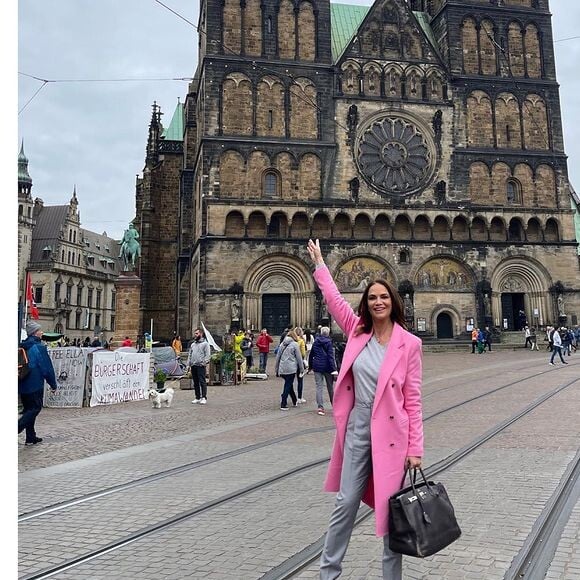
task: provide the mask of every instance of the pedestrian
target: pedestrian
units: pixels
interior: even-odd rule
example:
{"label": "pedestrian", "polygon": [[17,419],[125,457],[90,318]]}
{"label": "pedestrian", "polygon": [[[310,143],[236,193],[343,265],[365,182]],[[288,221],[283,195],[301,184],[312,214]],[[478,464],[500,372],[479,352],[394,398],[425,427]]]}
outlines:
{"label": "pedestrian", "polygon": [[388,540],[388,498],[399,490],[405,470],[422,466],[423,434],[421,393],[422,371],[421,340],[407,331],[402,300],[396,289],[386,280],[371,280],[362,294],[357,315],[338,290],[323,259],[318,241],[308,240],[308,251],[316,267],[314,277],[333,319],[348,337],[342,365],[334,391],[333,413],[337,429],[324,489],[338,493],[326,536],[320,563],[320,580],[334,579],[341,575],[342,565],[361,499],[376,512],[376,535],[383,538],[383,579],[402,580],[402,556],[390,550]]}
{"label": "pedestrian", "polygon": [[477,351],[480,355],[481,354],[485,352],[485,338],[483,330],[479,329],[478,328],[477,343]]}
{"label": "pedestrian", "polygon": [[566,327],[561,327],[560,334],[562,342],[562,349],[563,355],[571,356],[571,335]]}
{"label": "pedestrian", "polygon": [[232,330],[233,340],[233,349],[234,353],[242,355],[242,351],[241,344],[245,336],[245,329],[240,329],[237,332]]}
{"label": "pedestrian", "polygon": [[89,336],[88,336],[84,339],[83,343],[83,347],[89,347],[91,342]]}
{"label": "pedestrian", "polygon": [[177,356],[179,356],[183,350],[183,346],[181,340],[180,335],[177,335],[173,340],[171,345]]}
{"label": "pedestrian", "polygon": [[299,346],[303,362],[303,366],[302,371],[297,371],[297,404],[303,404],[307,402],[303,395],[304,379],[304,375],[307,369],[307,352],[305,342],[303,337],[304,333],[302,327],[297,327],[293,329],[296,336],[296,339]]}
{"label": "pedestrian", "polygon": [[530,335],[531,351],[535,350],[539,352],[539,348],[537,344],[537,339],[536,328],[531,326],[530,331]]}
{"label": "pedestrian", "polygon": [[524,328],[524,332],[525,340],[524,348],[527,348],[530,343],[531,345],[531,332],[529,326],[526,325]]}
{"label": "pedestrian", "polygon": [[319,336],[316,337],[309,354],[309,371],[312,370],[314,374],[316,389],[316,397],[317,411],[318,415],[324,416],[325,412],[323,400],[323,386],[325,381],[330,403],[332,404],[334,395],[333,382],[338,374],[336,367],[336,362],[329,327],[322,327]]}
{"label": "pedestrian", "polygon": [[252,352],[253,346],[253,342],[250,331],[246,331],[240,345],[242,353],[246,360],[246,368],[248,373],[252,366],[253,368],[253,356]]}
{"label": "pedestrian", "polygon": [[297,340],[298,338],[293,330],[289,330],[286,335],[282,343],[276,356],[275,372],[277,377],[282,377],[284,380],[283,390],[281,396],[281,401],[280,408],[283,412],[288,410],[288,397],[289,395],[295,408],[298,403],[298,398],[293,388],[294,378],[298,372],[304,372],[303,360]]}
{"label": "pedestrian", "polygon": [[479,330],[478,328],[474,328],[471,332],[471,336],[472,354],[475,354],[477,346],[478,336]]}
{"label": "pedestrian", "polygon": [[259,351],[259,368],[261,373],[266,373],[267,365],[267,361],[270,348],[270,344],[273,342],[273,338],[269,335],[267,329],[263,328],[261,331],[256,343]]}
{"label": "pedestrian", "polygon": [[121,346],[124,347],[132,347],[133,345],[133,341],[128,337],[130,336],[125,336],[125,339],[122,341]]}
{"label": "pedestrian", "polygon": [[43,439],[37,436],[35,428],[35,421],[43,406],[44,390],[44,381],[48,383],[52,392],[56,393],[57,385],[54,369],[46,347],[41,341],[43,333],[41,325],[33,320],[29,320],[26,325],[27,338],[19,345],[27,351],[29,373],[23,379],[18,381],[18,390],[22,405],[22,414],[18,421],[18,433],[26,430],[25,445],[29,446],[41,443]]}
{"label": "pedestrian", "polygon": [[191,375],[196,398],[192,402],[192,404],[200,404],[205,405],[207,402],[207,392],[206,367],[209,363],[211,354],[209,345],[205,338],[204,333],[199,327],[194,332],[193,339],[189,348],[187,365],[191,370]]}
{"label": "pedestrian", "polygon": [[486,347],[489,352],[492,352],[492,347],[491,349],[492,341],[492,334],[489,327],[486,327],[484,331],[484,351]]}
{"label": "pedestrian", "polygon": [[553,336],[554,328],[551,326],[547,326],[546,331],[546,336],[548,343],[547,350],[552,352],[553,348]]}
{"label": "pedestrian", "polygon": [[305,329],[304,332],[304,340],[306,348],[307,354],[307,359],[314,342],[315,338],[314,334],[312,332],[310,329]]}
{"label": "pedestrian", "polygon": [[553,331],[552,336],[553,347],[552,354],[549,364],[554,366],[554,359],[557,353],[559,355],[560,359],[563,364],[568,364],[564,359],[562,355],[562,341],[561,336],[559,332],[555,326]]}

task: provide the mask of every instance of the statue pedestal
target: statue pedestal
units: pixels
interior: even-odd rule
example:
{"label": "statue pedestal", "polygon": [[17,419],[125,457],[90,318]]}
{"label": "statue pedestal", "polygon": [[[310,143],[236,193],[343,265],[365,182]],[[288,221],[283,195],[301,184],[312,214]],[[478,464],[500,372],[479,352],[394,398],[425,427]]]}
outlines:
{"label": "statue pedestal", "polygon": [[118,347],[127,336],[136,344],[140,333],[140,296],[142,281],[134,272],[123,272],[115,282],[116,294],[116,313],[114,339],[112,340],[113,346]]}

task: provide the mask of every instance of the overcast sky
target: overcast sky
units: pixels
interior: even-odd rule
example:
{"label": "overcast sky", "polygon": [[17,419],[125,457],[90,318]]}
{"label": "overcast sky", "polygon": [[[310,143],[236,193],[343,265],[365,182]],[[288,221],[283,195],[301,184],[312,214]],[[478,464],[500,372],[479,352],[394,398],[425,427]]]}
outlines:
{"label": "overcast sky", "polygon": [[[168,125],[179,96],[183,101],[188,81],[91,82],[49,83],[26,105],[43,83],[19,74],[18,81],[18,109],[25,107],[18,117],[18,145],[23,138],[35,195],[51,205],[67,204],[76,185],[82,227],[98,233],[105,232],[118,239],[135,213],[134,184],[143,167],[148,126],[154,99],[162,107],[164,126]],[[18,72],[48,80],[77,79],[172,79],[194,76],[197,60],[197,33],[194,28],[153,0],[19,0],[18,27]],[[579,39],[555,43],[565,137],[571,181],[580,184],[580,141],[573,132],[580,123],[579,75],[580,43]],[[576,0],[551,0],[555,40],[577,36],[580,23],[580,2]],[[167,5],[197,26],[199,0],[162,0]],[[351,3],[370,5],[371,1],[355,0]]]}

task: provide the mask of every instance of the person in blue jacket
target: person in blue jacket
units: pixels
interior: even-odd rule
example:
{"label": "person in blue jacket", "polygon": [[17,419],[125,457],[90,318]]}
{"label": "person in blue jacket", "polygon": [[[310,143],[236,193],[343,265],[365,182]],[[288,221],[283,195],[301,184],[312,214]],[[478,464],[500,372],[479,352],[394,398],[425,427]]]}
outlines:
{"label": "person in blue jacket", "polygon": [[323,390],[325,380],[330,402],[332,405],[333,397],[333,382],[336,378],[338,374],[336,366],[335,356],[329,327],[321,327],[320,334],[316,337],[309,354],[309,370],[314,371],[316,390],[317,413],[320,415],[325,415],[325,411],[323,401]]}
{"label": "person in blue jacket", "polygon": [[43,406],[44,385],[45,379],[54,393],[57,388],[57,384],[54,369],[46,347],[41,341],[43,332],[40,324],[33,320],[29,320],[26,325],[27,338],[20,345],[27,351],[29,372],[23,379],[19,381],[18,388],[23,408],[23,412],[18,422],[18,433],[26,430],[25,445],[35,445],[42,442],[42,438],[36,436],[35,421]]}

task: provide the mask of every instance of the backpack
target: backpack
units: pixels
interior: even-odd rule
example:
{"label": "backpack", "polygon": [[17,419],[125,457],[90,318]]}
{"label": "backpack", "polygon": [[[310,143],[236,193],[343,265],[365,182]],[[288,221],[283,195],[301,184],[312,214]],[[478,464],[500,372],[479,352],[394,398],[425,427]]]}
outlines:
{"label": "backpack", "polygon": [[19,382],[25,379],[30,372],[28,355],[26,349],[19,347],[18,350],[18,380]]}

